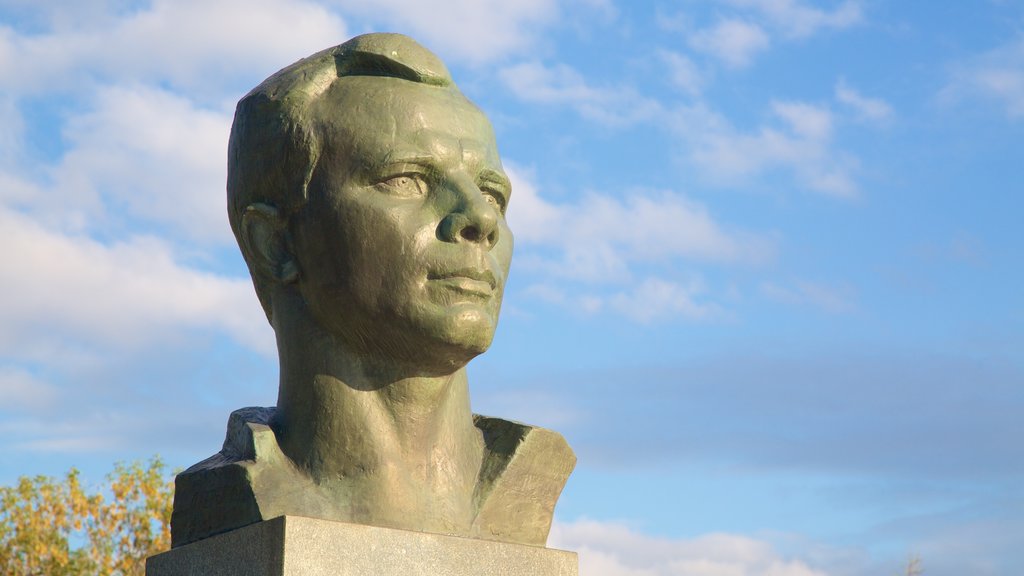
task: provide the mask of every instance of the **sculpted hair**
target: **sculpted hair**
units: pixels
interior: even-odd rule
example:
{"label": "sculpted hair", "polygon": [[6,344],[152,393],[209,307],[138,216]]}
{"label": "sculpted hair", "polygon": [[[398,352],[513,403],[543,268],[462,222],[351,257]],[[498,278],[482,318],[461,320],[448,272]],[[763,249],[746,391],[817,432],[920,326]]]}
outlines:
{"label": "sculpted hair", "polygon": [[275,73],[241,99],[237,105],[228,146],[227,197],[229,221],[247,262],[257,294],[270,321],[271,311],[267,282],[272,280],[260,276],[246,251],[240,234],[242,216],[247,208],[255,204],[271,205],[287,218],[303,206],[308,198],[307,188],[321,154],[323,122],[312,111],[313,105],[339,79],[355,76],[373,76],[395,78],[442,87],[455,87],[447,68],[433,53],[404,35],[379,33],[358,36],[340,45],[305,58]]}

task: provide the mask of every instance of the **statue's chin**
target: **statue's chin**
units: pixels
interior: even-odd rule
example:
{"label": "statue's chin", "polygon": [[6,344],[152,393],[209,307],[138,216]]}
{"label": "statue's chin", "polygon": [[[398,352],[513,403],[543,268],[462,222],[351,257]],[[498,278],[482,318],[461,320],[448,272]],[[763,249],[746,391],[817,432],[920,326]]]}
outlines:
{"label": "statue's chin", "polygon": [[497,318],[484,306],[457,304],[449,307],[429,309],[429,314],[416,315],[393,327],[388,338],[381,340],[379,333],[376,348],[380,360],[397,362],[411,372],[424,376],[439,376],[451,373],[463,367],[471,360],[488,349],[494,336]]}
{"label": "statue's chin", "polygon": [[[454,372],[488,349],[493,339],[498,319],[499,303],[456,302],[445,305],[430,304],[423,306],[405,308],[404,314],[380,315],[328,315],[321,310],[304,306],[297,310],[275,308],[275,330],[279,332],[279,346],[282,340],[280,333],[305,335],[297,341],[292,337],[292,343],[303,342],[308,346],[320,335],[327,347],[340,346],[356,356],[364,356],[373,362],[392,366],[409,373],[437,376]],[[305,318],[306,322],[288,322],[287,318]]]}
{"label": "statue's chin", "polygon": [[440,348],[445,350],[439,354],[444,358],[446,365],[460,369],[473,358],[486,351],[492,342],[497,322],[496,316],[478,306],[454,306],[442,319],[431,335]]}

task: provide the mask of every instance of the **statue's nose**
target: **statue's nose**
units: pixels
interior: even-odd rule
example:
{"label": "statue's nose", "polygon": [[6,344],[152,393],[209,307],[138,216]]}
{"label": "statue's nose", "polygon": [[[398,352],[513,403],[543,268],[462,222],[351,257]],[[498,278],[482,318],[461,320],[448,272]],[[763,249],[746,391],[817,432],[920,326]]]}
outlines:
{"label": "statue's nose", "polygon": [[450,188],[456,200],[452,209],[442,220],[440,224],[439,235],[441,239],[450,242],[461,242],[482,243],[489,250],[497,243],[499,234],[498,225],[498,213],[494,206],[485,196],[478,186],[467,178],[450,182]]}

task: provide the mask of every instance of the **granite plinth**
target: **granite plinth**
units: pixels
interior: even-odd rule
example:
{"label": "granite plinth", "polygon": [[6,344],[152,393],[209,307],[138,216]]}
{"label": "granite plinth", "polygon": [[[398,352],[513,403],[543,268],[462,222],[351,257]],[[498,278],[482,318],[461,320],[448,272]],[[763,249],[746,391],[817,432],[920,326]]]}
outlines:
{"label": "granite plinth", "polygon": [[148,558],[145,576],[486,576],[578,576],[578,562],[576,553],[533,546],[424,533],[292,516],[282,516],[192,543]]}

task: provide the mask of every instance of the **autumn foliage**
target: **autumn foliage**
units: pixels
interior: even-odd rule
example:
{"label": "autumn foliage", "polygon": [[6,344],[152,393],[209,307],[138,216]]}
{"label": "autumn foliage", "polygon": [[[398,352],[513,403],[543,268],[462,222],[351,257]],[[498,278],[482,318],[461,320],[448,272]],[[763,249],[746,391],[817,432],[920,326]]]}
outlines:
{"label": "autumn foliage", "polygon": [[0,574],[15,576],[143,576],[145,557],[170,548],[169,522],[172,504],[173,482],[157,457],[148,463],[118,464],[107,478],[108,483],[95,493],[83,487],[78,470],[73,469],[62,479],[39,476],[32,478],[22,477],[15,486],[0,487]]}

